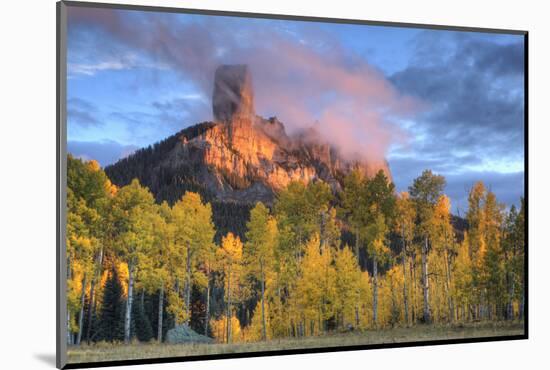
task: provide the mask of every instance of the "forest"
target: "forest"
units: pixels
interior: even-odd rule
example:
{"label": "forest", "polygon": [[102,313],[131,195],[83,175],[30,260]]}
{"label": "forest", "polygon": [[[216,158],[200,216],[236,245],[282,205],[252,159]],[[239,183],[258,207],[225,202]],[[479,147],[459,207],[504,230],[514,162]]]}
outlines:
{"label": "forest", "polygon": [[452,215],[450,199],[444,194],[445,178],[425,169],[404,192],[399,193],[382,171],[369,179],[356,170],[349,173],[343,181],[343,191],[336,193],[323,181],[293,182],[277,195],[273,204],[255,203],[248,214],[244,231],[218,230],[213,217],[213,205],[196,192],[189,191],[173,202],[159,202],[148,188],[135,179],[125,186],[115,186],[96,161],[85,161],[69,156],[67,166],[67,344],[72,346],[102,342],[129,344],[135,342],[166,342],[169,329],[185,326],[217,343],[261,342],[281,338],[300,338],[355,331],[421,327],[428,324],[511,321],[523,321],[524,309],[525,204],[523,199],[508,208],[481,182],[474,183],[468,194],[468,210],[461,223]]}

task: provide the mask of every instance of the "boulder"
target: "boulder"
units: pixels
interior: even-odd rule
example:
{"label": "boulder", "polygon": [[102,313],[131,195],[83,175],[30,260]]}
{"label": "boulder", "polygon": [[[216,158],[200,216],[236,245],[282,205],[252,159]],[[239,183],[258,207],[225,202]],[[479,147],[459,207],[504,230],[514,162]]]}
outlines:
{"label": "boulder", "polygon": [[168,330],[166,337],[166,342],[172,344],[197,343],[212,343],[213,339],[203,335],[197,333],[193,330],[187,325],[177,325],[175,328]]}

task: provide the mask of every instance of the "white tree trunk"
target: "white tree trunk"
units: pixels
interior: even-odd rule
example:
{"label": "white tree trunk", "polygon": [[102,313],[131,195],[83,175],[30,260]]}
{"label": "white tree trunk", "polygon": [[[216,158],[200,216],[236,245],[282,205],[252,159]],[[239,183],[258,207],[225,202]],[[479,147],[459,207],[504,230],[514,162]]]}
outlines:
{"label": "white tree trunk", "polygon": [[86,338],[87,343],[90,344],[91,333],[93,321],[93,313],[95,310],[95,295],[96,281],[100,278],[102,269],[103,257],[103,248],[101,248],[97,257],[97,267],[91,282],[90,293],[90,303],[88,313],[88,324]]}
{"label": "white tree trunk", "polygon": [[423,294],[424,303],[423,312],[423,318],[425,323],[427,324],[431,323],[431,316],[429,300],[429,284],[428,261],[427,262],[428,255],[428,238],[426,235],[424,245],[422,249],[422,272]]}
{"label": "white tree trunk", "polygon": [[416,272],[415,253],[412,253],[410,261],[410,271],[412,287],[412,300],[411,315],[412,323],[415,324],[417,319],[417,289]]}
{"label": "white tree trunk", "polygon": [[134,267],[132,261],[128,265],[129,274],[128,287],[128,296],[127,300],[125,317],[124,334],[124,340],[125,344],[129,344],[131,337],[130,333],[131,329],[131,319],[133,299],[134,275]]}
{"label": "white tree trunk", "polygon": [[[68,305],[67,306],[67,344],[69,345],[73,345],[72,341],[71,324],[70,326],[71,318],[71,314]],[[69,256],[67,259],[67,280],[68,282],[71,278],[71,261]]]}
{"label": "white tree trunk", "polygon": [[[355,246],[355,252],[357,260],[357,264],[360,270],[361,270],[359,251],[360,244],[359,246],[359,231],[357,227],[356,231]],[[359,299],[357,303],[356,301],[355,310],[355,322],[356,328],[359,328],[360,321],[359,308]]]}
{"label": "white tree trunk", "polygon": [[375,328],[377,327],[378,315],[378,276],[377,261],[376,256],[373,260],[373,324]]}
{"label": "white tree trunk", "polygon": [[404,316],[405,322],[408,327],[409,323],[409,308],[408,299],[407,284],[406,261],[406,245],[404,227],[402,230],[402,239],[403,243],[402,248],[402,258],[403,280],[403,288],[404,310]]}
{"label": "white tree trunk", "polygon": [[162,282],[160,288],[159,296],[158,313],[158,321],[157,336],[157,340],[160,344],[162,342],[163,330],[163,312],[164,290],[164,282]]}
{"label": "white tree trunk", "polygon": [[79,322],[79,331],[77,335],[76,345],[80,345],[82,337],[83,326],[84,318],[84,309],[85,297],[87,281],[87,275],[85,272],[82,282],[82,287],[80,303]]}
{"label": "white tree trunk", "polygon": [[228,277],[227,290],[227,306],[226,315],[227,323],[226,327],[227,343],[231,343],[231,293],[230,295],[231,289],[231,270],[229,267],[227,279]]}
{"label": "white tree trunk", "polygon": [[72,334],[70,328],[70,322],[71,318],[70,311],[67,311],[67,343],[68,345],[72,345]]}
{"label": "white tree trunk", "polygon": [[204,329],[204,336],[208,336],[209,319],[210,313],[210,273],[208,273],[207,281],[206,300],[205,318],[204,321],[205,322]]}
{"label": "white tree trunk", "polygon": [[186,271],[185,294],[186,315],[186,319],[185,323],[189,326],[191,315],[190,305],[191,291],[191,249],[189,245],[187,250]]}
{"label": "white tree trunk", "polygon": [[451,289],[451,284],[450,259],[447,247],[445,247],[445,274],[446,272],[445,288],[447,297],[449,314],[449,322],[453,322],[454,320],[454,304]]}
{"label": "white tree trunk", "polygon": [[263,264],[264,263],[260,262],[261,270],[261,307],[262,329],[262,340],[266,340],[267,338],[266,331],[266,327],[265,306],[265,279],[263,269]]}

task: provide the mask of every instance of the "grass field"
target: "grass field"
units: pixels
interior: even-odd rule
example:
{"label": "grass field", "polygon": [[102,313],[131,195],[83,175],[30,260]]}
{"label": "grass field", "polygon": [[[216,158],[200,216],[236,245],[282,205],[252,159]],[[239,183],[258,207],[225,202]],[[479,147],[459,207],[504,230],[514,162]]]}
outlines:
{"label": "grass field", "polygon": [[153,343],[149,344],[142,343],[127,345],[102,343],[88,346],[70,347],[68,351],[68,363],[74,363],[171,357],[190,356],[265,351],[316,348],[323,348],[360,345],[454,339],[475,338],[499,336],[522,335],[524,331],[523,323],[492,323],[472,323],[461,325],[437,325],[429,326],[421,325],[410,328],[399,328],[335,334],[313,337],[280,339],[264,342],[228,344],[188,344],[174,345]]}

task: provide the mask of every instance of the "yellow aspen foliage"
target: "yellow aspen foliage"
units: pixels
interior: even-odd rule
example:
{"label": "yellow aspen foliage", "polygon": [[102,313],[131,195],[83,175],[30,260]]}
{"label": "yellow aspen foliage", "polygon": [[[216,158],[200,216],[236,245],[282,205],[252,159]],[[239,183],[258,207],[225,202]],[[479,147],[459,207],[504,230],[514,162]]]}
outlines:
{"label": "yellow aspen foliage", "polygon": [[472,297],[471,295],[472,291],[472,264],[469,251],[468,233],[466,233],[463,241],[459,247],[456,259],[456,265],[454,273],[455,287],[455,295],[459,304],[464,305],[470,305]]}
{"label": "yellow aspen foliage", "polygon": [[366,329],[371,327],[372,323],[372,288],[371,277],[367,271],[363,271],[365,272],[361,272],[359,301],[360,301],[359,309],[360,325],[360,329]]}
{"label": "yellow aspen foliage", "polygon": [[399,265],[397,265],[388,270],[379,283],[379,298],[380,302],[379,311],[379,324],[383,327],[393,327],[403,320],[402,294],[403,288],[403,275]]}
{"label": "yellow aspen foliage", "polygon": [[438,253],[436,250],[432,250],[428,257],[430,268],[430,284],[432,288],[430,296],[430,304],[432,311],[433,319],[436,321],[448,321],[447,299],[445,283],[446,273],[445,260],[443,254]]}
{"label": "yellow aspen foliage", "polygon": [[89,169],[94,172],[96,172],[100,170],[101,168],[100,164],[95,160],[91,160],[86,163],[86,164]]}
{"label": "yellow aspen foliage", "polygon": [[242,243],[239,237],[230,232],[222,239],[222,244],[220,249],[218,249],[220,257],[224,264],[228,265],[234,265],[239,263],[242,257]]}
{"label": "yellow aspen foliage", "polygon": [[[228,343],[227,332],[227,325],[228,321],[226,315],[222,315],[217,319],[213,319],[210,321],[212,329],[213,336],[217,343]],[[238,343],[243,341],[243,337],[239,320],[233,315],[230,320],[231,324],[231,343]]]}
{"label": "yellow aspen foliage", "polygon": [[122,294],[125,299],[127,298],[128,292],[128,285],[129,271],[127,262],[119,261],[116,265],[116,267],[122,290]]}
{"label": "yellow aspen foliage", "polygon": [[80,308],[80,293],[79,284],[81,287],[81,282],[78,281],[81,279],[71,279],[67,281],[67,309],[72,313],[71,317],[72,319],[69,323],[71,332],[78,332],[79,329],[76,320],[76,315],[73,315],[78,312]]}
{"label": "yellow aspen foliage", "polygon": [[337,292],[336,287],[336,272],[331,262],[331,257],[330,248],[324,248],[321,254],[320,243],[318,234],[314,234],[305,247],[305,254],[300,265],[301,275],[296,284],[296,292],[297,302],[301,315],[297,319],[305,325],[310,334],[325,330],[325,320],[328,320],[334,313],[333,305],[336,299]]}
{"label": "yellow aspen foliage", "polygon": [[[250,325],[243,330],[243,337],[244,341],[249,342],[262,341],[262,327],[263,325],[261,315],[261,301],[258,302],[253,312],[252,319]],[[266,328],[267,340],[270,340],[272,337],[272,333],[269,307],[267,304],[265,308],[266,322]]]}
{"label": "yellow aspen foliage", "polygon": [[407,242],[411,241],[414,237],[415,219],[416,214],[413,203],[408,192],[401,192],[397,198],[396,203],[396,221],[394,225],[396,233]]}
{"label": "yellow aspen foliage", "polygon": [[269,302],[269,305],[267,306],[268,318],[268,324],[271,331],[267,333],[273,338],[279,338],[289,336],[289,324],[288,313],[280,299],[278,295],[273,295]]}
{"label": "yellow aspen foliage", "polygon": [[349,324],[355,325],[356,308],[360,301],[361,279],[361,272],[357,263],[357,259],[347,245],[342,249],[337,251],[334,262],[335,272],[335,285],[336,291],[334,304],[334,308],[337,314],[337,319],[344,328]]}
{"label": "yellow aspen foliage", "polygon": [[168,294],[168,300],[167,311],[173,315],[175,321],[177,325],[183,324],[187,320],[187,316],[185,308],[184,299],[177,292],[171,291]]}
{"label": "yellow aspen foliage", "polygon": [[[235,293],[240,284],[242,269],[242,258],[243,246],[239,237],[230,232],[226,236],[222,238],[222,244],[216,253],[221,267],[220,269],[223,273],[226,311],[226,318],[233,318],[233,305],[238,296]],[[234,341],[237,337],[233,331],[233,325],[228,323],[226,326],[227,331],[226,336],[227,343]]]}

